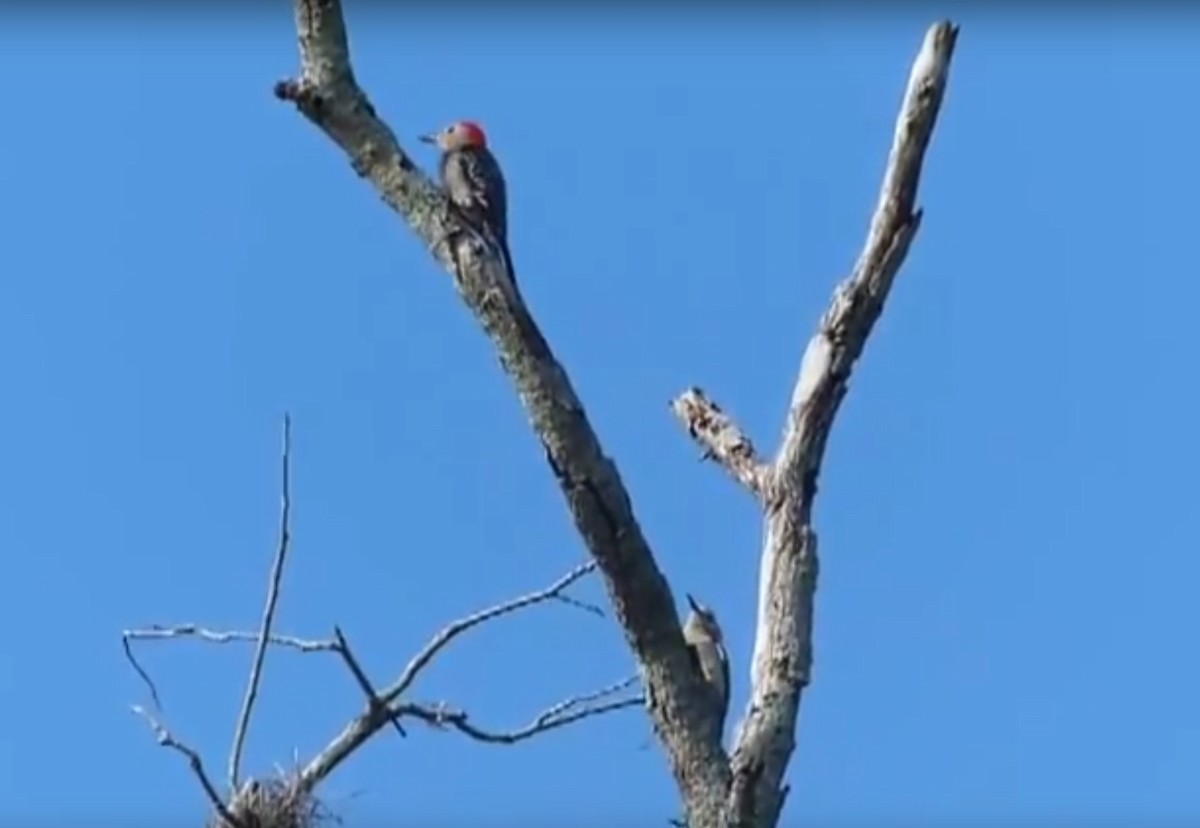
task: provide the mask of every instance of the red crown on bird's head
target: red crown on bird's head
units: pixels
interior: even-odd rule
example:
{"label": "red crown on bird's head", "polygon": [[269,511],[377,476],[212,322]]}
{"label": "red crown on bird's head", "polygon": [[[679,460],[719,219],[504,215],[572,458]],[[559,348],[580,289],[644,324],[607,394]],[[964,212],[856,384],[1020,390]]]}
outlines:
{"label": "red crown on bird's head", "polygon": [[480,147],[486,147],[488,142],[486,134],[482,126],[473,121],[464,120],[457,122],[456,127],[461,133],[463,139],[468,145]]}
{"label": "red crown on bird's head", "polygon": [[470,148],[486,149],[488,145],[487,135],[478,123],[466,120],[451,123],[436,133],[419,136],[422,142],[436,145],[444,152],[448,152]]}

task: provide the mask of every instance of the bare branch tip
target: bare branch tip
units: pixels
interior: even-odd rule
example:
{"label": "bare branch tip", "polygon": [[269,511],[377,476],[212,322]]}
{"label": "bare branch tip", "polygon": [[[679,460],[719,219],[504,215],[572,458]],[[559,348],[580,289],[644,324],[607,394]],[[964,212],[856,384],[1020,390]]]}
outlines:
{"label": "bare branch tip", "polygon": [[933,59],[944,65],[948,63],[953,54],[956,45],[960,27],[948,20],[943,20],[931,26],[926,35],[918,60],[925,59]]}
{"label": "bare branch tip", "polygon": [[271,641],[273,624],[281,590],[282,578],[288,555],[290,543],[290,444],[291,422],[290,415],[286,411],[283,418],[281,464],[281,508],[279,522],[279,539],[269,574],[267,592],[258,637],[241,709],[235,726],[228,765],[228,782],[231,793],[239,790],[240,768],[251,718],[261,683],[267,649]]}
{"label": "bare branch tip", "polygon": [[723,409],[697,386],[692,386],[680,394],[673,403],[673,411],[685,427],[689,435],[703,450],[699,461],[714,460],[752,493],[760,497],[765,486],[766,472],[749,437]]}

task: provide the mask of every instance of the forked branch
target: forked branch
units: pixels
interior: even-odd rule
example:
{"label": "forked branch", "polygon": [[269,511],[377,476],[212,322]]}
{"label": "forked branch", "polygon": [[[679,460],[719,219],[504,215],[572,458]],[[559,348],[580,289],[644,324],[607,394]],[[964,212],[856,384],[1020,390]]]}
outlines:
{"label": "forked branch", "polygon": [[[467,723],[466,713],[441,705],[434,707],[399,701],[413,686],[420,675],[451,642],[464,633],[487,622],[540,603],[563,602],[569,587],[596,568],[595,563],[590,561],[576,567],[547,587],[503,602],[450,623],[437,632],[423,648],[410,660],[397,679],[384,689],[375,691],[364,670],[355,662],[350,669],[369,700],[366,709],[347,724],[341,733],[304,767],[300,776],[301,787],[311,790],[388,722],[399,728],[399,720],[407,715],[435,725],[449,725],[478,738]],[[556,707],[555,723],[542,725],[520,738],[525,738],[599,713],[630,706],[638,701],[625,699],[618,703],[608,703],[601,709],[567,718],[567,710]],[[602,690],[600,696],[590,694],[568,701],[567,706],[573,709],[584,703],[607,697],[627,686],[623,684]],[[505,742],[505,738],[497,737],[482,741]],[[339,646],[345,643],[344,636],[339,636]],[[578,605],[573,601],[566,601],[570,605]],[[343,653],[350,652],[346,644]]]}
{"label": "forked branch", "polygon": [[[354,655],[344,634],[340,628],[335,627],[335,636],[338,647],[338,651],[347,667],[366,696],[369,707],[372,711],[386,707],[379,697],[366,673],[360,665]],[[392,726],[402,738],[407,738],[407,733],[400,724],[398,715],[389,716]]]}
{"label": "forked branch", "polygon": [[[864,248],[851,275],[838,288],[804,354],[787,416],[782,441],[772,465],[765,473],[768,483],[755,644],[751,675],[752,692],[732,757],[733,782],[728,803],[727,825],[775,826],[788,791],[782,781],[793,749],[799,702],[811,676],[813,607],[818,571],[817,535],[812,525],[812,513],[825,447],[854,365],[861,355],[921,220],[916,198],[920,173],[945,92],[958,29],[946,21],[931,27],[912,67],[876,209]],[[695,410],[694,391],[686,391],[676,403],[676,412]],[[693,436],[708,446],[715,438],[693,426],[694,417],[683,417]],[[709,430],[726,434],[731,426],[718,425]]]}

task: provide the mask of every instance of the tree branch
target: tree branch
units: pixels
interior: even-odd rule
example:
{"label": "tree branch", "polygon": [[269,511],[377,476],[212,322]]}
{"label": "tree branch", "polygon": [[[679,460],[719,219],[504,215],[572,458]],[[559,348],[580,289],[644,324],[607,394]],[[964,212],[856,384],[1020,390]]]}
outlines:
{"label": "tree branch", "polygon": [[155,733],[158,744],[176,751],[186,757],[190,767],[217,813],[224,819],[227,824],[236,828],[246,828],[240,820],[232,814],[225,804],[205,771],[202,760],[196,751],[178,740],[153,716],[139,705],[132,705],[131,710],[146,721]]}
{"label": "tree branch", "polygon": [[922,217],[915,204],[921,168],[945,92],[958,29],[947,21],[930,28],[914,63],[903,101],[877,207],[864,249],[850,277],[839,286],[803,358],[769,488],[752,677],[752,693],[732,758],[733,780],[726,819],[730,826],[771,826],[777,823],[786,793],[783,778],[794,747],[798,706],[811,675],[813,603],[818,573],[817,535],[812,526],[812,512],[825,446],[854,364],[859,359]]}
{"label": "tree branch", "polygon": [[[290,538],[290,417],[285,413],[283,427],[280,536],[273,560],[261,626],[257,633],[249,633],[236,631],[216,632],[191,623],[169,627],[158,625],[145,629],[125,630],[122,635],[123,650],[131,665],[147,686],[156,708],[161,710],[162,706],[156,685],[134,656],[131,643],[135,640],[195,637],[212,642],[251,641],[256,643],[255,652],[241,709],[235,728],[229,756],[229,781],[230,796],[236,799],[239,792],[239,770],[247,733],[262,676],[266,650],[272,644],[294,647],[306,652],[337,649],[337,643],[326,641],[310,641],[288,636],[273,635],[272,630]],[[226,806],[205,772],[198,753],[175,739],[164,726],[143,708],[135,705],[133,711],[144,718],[156,732],[160,745],[171,747],[186,756],[193,771],[225,824],[243,828],[246,823]]]}
{"label": "tree branch", "polygon": [[290,415],[284,414],[281,467],[281,508],[278,547],[273,561],[259,635],[243,702],[235,728],[228,764],[228,782],[231,795],[238,790],[240,766],[248,730],[261,679],[280,591],[283,573],[290,541],[290,452],[291,426]]}
{"label": "tree branch", "polygon": [[[452,622],[439,631],[408,663],[397,680],[376,694],[359,666],[350,667],[368,697],[367,709],[348,723],[341,733],[304,768],[300,776],[300,785],[310,791],[386,724],[408,714],[432,723],[430,708],[412,704],[394,704],[415,682],[421,673],[445,647],[461,634],[488,621],[539,603],[561,601],[567,588],[596,568],[595,562],[590,561],[576,567],[546,588],[501,603]],[[339,643],[338,648],[345,658],[349,651]],[[444,724],[459,725],[447,718]],[[591,700],[590,695],[574,702]]]}
{"label": "tree branch", "polygon": [[[122,632],[122,639],[128,641],[182,638],[191,637],[211,643],[249,642],[256,643],[262,640],[261,631],[216,631],[191,623],[172,626],[156,625],[145,628],[130,629]],[[303,652],[336,651],[337,647],[336,641],[329,639],[305,639],[287,635],[271,634],[266,638],[271,645],[290,648]]]}
{"label": "tree branch", "polygon": [[439,652],[457,637],[472,628],[493,619],[541,602],[560,599],[565,589],[596,568],[595,562],[590,561],[579,565],[545,589],[509,600],[450,623],[437,633],[409,662],[398,679],[381,693],[380,699],[385,702],[394,701],[410,688],[422,670],[426,668]]}
{"label": "tree branch", "polygon": [[[162,711],[163,707],[156,685],[134,655],[131,642],[139,640],[158,640],[190,637],[213,643],[247,642],[256,643],[262,640],[261,631],[216,631],[191,623],[172,626],[154,624],[147,628],[129,629],[122,631],[122,645],[126,658],[147,687],[156,708]],[[330,640],[319,640],[303,639],[292,636],[271,634],[266,637],[269,644],[291,648],[302,652],[337,651],[337,642]]]}
{"label": "tree branch", "polygon": [[416,704],[400,704],[392,708],[393,716],[409,716],[420,719],[435,727],[451,726],[471,738],[485,743],[511,745],[590,717],[644,704],[642,695],[630,696],[613,700],[603,701],[636,683],[639,677],[635,676],[593,692],[568,698],[543,711],[524,727],[510,731],[495,731],[483,729],[470,723],[466,712],[452,709],[444,705],[429,706]]}
{"label": "tree branch", "polygon": [[505,291],[506,270],[493,251],[482,246],[451,211],[445,195],[412,161],[354,80],[340,1],[336,0],[294,0],[301,55],[301,77],[276,84],[276,96],[294,102],[301,113],[324,132],[350,157],[353,168],[371,182],[387,204],[396,210],[454,278],[455,286],[493,343],[538,436],[582,539],[602,572],[612,605],[640,666],[647,693],[649,711],[689,808],[718,809],[729,783],[728,767],[702,677],[692,664],[683,640],[674,599],[633,513],[630,499],[614,463],[605,455],[572,384],[519,296]]}
{"label": "tree branch", "polygon": [[761,497],[770,474],[770,468],[762,464],[750,439],[718,405],[707,397],[701,389],[694,387],[685,391],[673,401],[672,408],[695,441],[705,449],[705,457],[717,460],[730,474],[756,496]]}

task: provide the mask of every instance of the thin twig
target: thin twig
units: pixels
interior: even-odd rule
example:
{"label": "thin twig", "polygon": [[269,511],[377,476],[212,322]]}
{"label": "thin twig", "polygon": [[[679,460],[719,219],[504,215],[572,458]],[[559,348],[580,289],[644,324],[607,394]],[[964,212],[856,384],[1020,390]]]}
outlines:
{"label": "thin twig", "polygon": [[[378,696],[365,672],[358,663],[352,652],[344,634],[340,628],[335,626],[334,633],[338,646],[338,652],[359,685],[367,697],[368,703],[372,709],[385,706]],[[391,716],[391,723],[401,737],[405,738],[407,734],[399,722],[397,716]]]}
{"label": "thin twig", "polygon": [[283,425],[283,440],[281,464],[281,509],[278,547],[272,566],[260,631],[253,662],[242,706],[235,730],[229,759],[228,780],[230,792],[237,791],[242,757],[249,725],[261,681],[262,673],[281,586],[282,577],[289,547],[290,535],[290,456],[291,426],[290,415],[285,413]]}
{"label": "thin twig", "polygon": [[453,622],[440,630],[408,664],[399,679],[380,693],[380,699],[386,703],[391,703],[401,696],[412,684],[420,673],[444,647],[459,635],[476,626],[497,617],[511,613],[531,605],[551,600],[559,600],[566,588],[596,568],[596,561],[587,561],[572,570],[547,588],[499,604]]}
{"label": "thin twig", "polygon": [[[638,681],[638,676],[634,675],[610,685],[591,692],[568,698],[550,707],[539,716],[538,720],[547,720],[560,716],[568,711],[577,707],[599,701],[635,685]],[[639,695],[638,700],[642,699]]]}
{"label": "thin twig", "polygon": [[[211,643],[223,644],[233,642],[257,643],[263,639],[259,631],[236,631],[212,630],[193,623],[172,626],[154,625],[149,627],[126,630],[122,634],[122,638],[127,641],[181,638],[195,638]],[[337,648],[336,641],[329,639],[304,639],[290,635],[272,634],[267,637],[268,644],[295,649],[302,652],[315,652],[319,651],[336,652]]]}
{"label": "thin twig", "polygon": [[644,700],[641,694],[596,704],[599,700],[609,697],[639,681],[635,676],[599,690],[566,699],[541,712],[528,725],[513,731],[494,731],[478,727],[470,723],[467,712],[450,708],[445,705],[423,705],[406,703],[393,707],[394,715],[405,715],[420,719],[435,727],[450,726],[477,741],[494,744],[514,744],[584,719],[621,709],[642,705]]}
{"label": "thin twig", "polygon": [[146,721],[154,731],[159,745],[175,750],[187,758],[190,767],[217,813],[230,825],[240,828],[246,828],[229,810],[206,773],[202,760],[196,751],[178,740],[152,715],[139,705],[132,705],[131,710]]}
{"label": "thin twig", "polygon": [[568,595],[559,594],[552,597],[556,601],[589,613],[601,618],[607,617],[605,611],[600,607],[594,604],[576,599]]}
{"label": "thin twig", "polygon": [[126,631],[122,637],[122,647],[128,661],[148,688],[152,700],[156,709],[162,711],[163,707],[155,684],[147,671],[143,668],[135,657],[130,642],[135,638],[129,633],[132,631]]}

